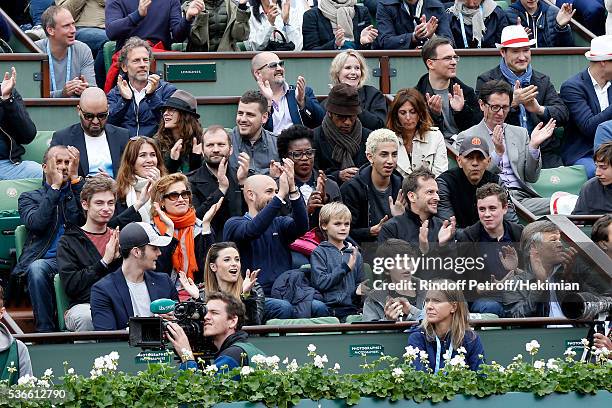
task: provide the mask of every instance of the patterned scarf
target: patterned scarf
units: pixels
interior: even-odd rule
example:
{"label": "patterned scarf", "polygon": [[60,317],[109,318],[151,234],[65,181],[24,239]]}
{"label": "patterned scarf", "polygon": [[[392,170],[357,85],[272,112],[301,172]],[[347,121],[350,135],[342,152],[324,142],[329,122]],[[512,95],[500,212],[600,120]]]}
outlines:
{"label": "patterned scarf", "polygon": [[[179,243],[172,255],[172,261],[173,269],[178,273],[178,271],[185,271],[188,277],[194,279],[194,273],[198,271],[198,266],[196,261],[194,237],[194,228],[196,221],[196,214],[195,209],[190,208],[187,213],[181,216],[175,216],[167,214],[174,224],[174,237],[178,239]],[[153,217],[154,223],[162,235],[166,234],[167,227],[160,218],[158,214]]]}
{"label": "patterned scarf", "polygon": [[[532,67],[530,63],[527,69],[521,76],[517,76],[506,64],[502,57],[499,66],[502,74],[510,84],[513,88],[517,80],[520,82],[522,88],[530,85],[532,74]],[[519,104],[520,112],[519,118],[520,126],[526,129],[531,133],[530,125],[528,119],[527,112],[523,104]]]}

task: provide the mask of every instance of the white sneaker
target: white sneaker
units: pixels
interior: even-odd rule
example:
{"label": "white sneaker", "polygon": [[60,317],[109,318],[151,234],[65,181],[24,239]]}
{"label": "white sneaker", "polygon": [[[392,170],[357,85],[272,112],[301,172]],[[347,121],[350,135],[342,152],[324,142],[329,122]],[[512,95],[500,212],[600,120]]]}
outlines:
{"label": "white sneaker", "polygon": [[46,38],[46,34],[44,30],[41,25],[35,25],[30,29],[25,31],[25,34],[29,37],[34,41],[35,41]]}

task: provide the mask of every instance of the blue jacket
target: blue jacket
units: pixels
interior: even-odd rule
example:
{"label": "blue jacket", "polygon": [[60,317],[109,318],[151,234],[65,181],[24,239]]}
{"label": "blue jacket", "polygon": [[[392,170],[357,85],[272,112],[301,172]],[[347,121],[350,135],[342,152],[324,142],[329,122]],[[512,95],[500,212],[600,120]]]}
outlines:
{"label": "blue jacket", "polygon": [[[422,327],[418,326],[411,331],[408,340],[409,346],[418,347],[418,349],[426,351],[428,355],[428,365],[424,366],[418,357],[413,363],[416,369],[421,371],[425,371],[429,368],[434,371],[436,365],[436,361],[438,357],[437,350],[437,341],[428,341]],[[485,356],[484,348],[478,335],[473,330],[467,330],[463,340],[462,345],[466,350],[465,361],[471,371],[477,371],[485,361],[484,354]],[[439,368],[442,369],[445,364],[443,356],[449,348],[451,344],[450,334],[441,342],[441,348],[439,357],[440,361]],[[451,358],[457,355],[457,350],[453,350]]]}
{"label": "blue jacket", "polygon": [[[134,312],[128,287],[121,268],[101,279],[92,286],[90,300],[92,319],[95,330],[120,330],[128,328],[129,318],[134,316]],[[168,274],[164,273],[145,271],[144,278],[151,301],[163,298],[178,300],[178,293]]]}
{"label": "blue jacket", "polygon": [[[312,88],[305,86],[305,109],[299,109],[295,95],[295,87],[290,84],[286,94],[287,103],[293,124],[301,124],[309,128],[315,128],[321,125],[322,122],[325,115],[325,111],[321,106],[316,98]],[[271,113],[263,129],[273,132],[273,116]]]}
{"label": "blue jacket", "polygon": [[[80,122],[55,132],[51,141],[50,146],[61,145],[70,145],[75,147],[80,151],[79,172],[80,177],[86,177],[90,172],[84,132]],[[113,174],[111,175],[115,178],[117,177],[122,157],[123,151],[129,139],[129,134],[127,130],[109,124],[105,124],[104,129],[111,156]]]}
{"label": "blue jacket", "polygon": [[[379,35],[375,43],[376,49],[386,49],[390,50],[399,49],[413,49],[424,44],[424,41],[412,42],[413,34],[415,26],[419,24],[420,16],[410,16],[404,6],[404,1],[400,0],[379,0],[376,11],[376,18]],[[425,15],[428,21],[433,15],[438,19],[439,25],[436,34],[447,38],[452,41],[453,37],[450,28],[450,15],[445,12],[445,6],[438,0],[424,0],[421,15]]]}
{"label": "blue jacket", "polygon": [[[481,48],[496,48],[495,43],[500,43],[502,30],[509,24],[505,13],[498,5],[494,10],[485,20],[486,31],[484,33],[481,45]],[[468,47],[464,45],[461,26],[458,18],[451,14],[450,17],[450,28],[453,36],[453,40],[455,45],[454,49],[477,48],[477,43],[472,37],[472,26],[465,25],[465,31]]]}
{"label": "blue jacket", "polygon": [[574,46],[574,42],[571,28],[569,24],[562,28],[557,24],[556,19],[559,9],[555,6],[550,5],[543,1],[538,2],[539,13],[534,23],[532,17],[527,13],[520,1],[516,1],[506,10],[506,14],[509,24],[516,24],[518,16],[521,18],[521,24],[525,27],[529,27],[536,36],[537,41],[535,46],[538,48],[547,47],[570,47]]}
{"label": "blue jacket", "polygon": [[313,252],[311,256],[311,282],[314,288],[320,292],[326,305],[330,307],[355,307],[356,294],[355,292],[359,284],[364,280],[363,267],[363,259],[360,252],[357,257],[353,271],[347,264],[352,252],[346,245],[341,251],[328,241],[323,241]]}
{"label": "blue jacket", "polygon": [[272,297],[288,301],[293,305],[293,318],[310,318],[312,314],[312,303],[313,299],[322,300],[320,293],[310,286],[310,283],[305,271],[301,268],[289,270],[281,274],[274,282],[271,293]]}
{"label": "blue jacket", "polygon": [[224,226],[223,241],[232,241],[237,244],[242,260],[241,264],[243,273],[247,270],[262,269],[257,279],[263,289],[266,296],[270,296],[272,286],[277,277],[292,267],[291,257],[289,246],[293,241],[308,231],[308,217],[304,201],[301,195],[297,199],[291,200],[292,216],[281,216],[282,201],[276,196],[253,218],[248,213],[241,217],[231,217]]}
{"label": "blue jacket", "polygon": [[108,123],[120,127],[128,129],[130,137],[137,136],[152,136],[156,133],[161,117],[161,107],[165,102],[176,90],[175,86],[160,79],[159,85],[155,92],[146,96],[137,106],[133,97],[129,100],[123,99],[117,85],[108,93],[109,114]]}
{"label": "blue jacket", "polygon": [[[303,50],[333,50],[337,49],[334,35],[330,20],[328,20],[316,6],[305,12],[303,16],[302,32],[303,38]],[[359,41],[362,30],[371,24],[371,20],[367,8],[358,4],[355,7],[355,14],[353,20],[353,29],[355,45],[356,49],[371,49],[371,44],[362,46]]]}
{"label": "blue jacket", "polygon": [[62,186],[63,190],[55,190],[43,180],[43,186],[39,189],[21,194],[18,200],[18,208],[21,220],[28,232],[22,253],[18,263],[13,270],[14,275],[25,273],[32,262],[42,258],[54,243],[59,229],[66,223],[82,226],[85,221],[80,203],[80,194],[85,182],[83,178],[79,183]]}
{"label": "blue jacket", "polygon": [[593,145],[595,133],[598,125],[612,119],[612,87],[608,88],[607,93],[610,106],[602,112],[588,70],[585,70],[569,78],[560,88],[560,95],[569,110],[570,119],[566,125],[563,141],[562,156],[565,165],[572,165],[579,159],[586,156],[590,158],[593,154]]}

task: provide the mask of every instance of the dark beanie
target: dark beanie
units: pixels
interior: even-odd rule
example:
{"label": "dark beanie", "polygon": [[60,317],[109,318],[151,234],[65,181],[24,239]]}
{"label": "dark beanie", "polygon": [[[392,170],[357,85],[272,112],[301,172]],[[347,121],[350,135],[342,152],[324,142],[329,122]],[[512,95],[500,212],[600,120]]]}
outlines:
{"label": "dark beanie", "polygon": [[334,86],[331,90],[326,101],[326,108],[328,112],[340,115],[359,115],[362,111],[357,88],[354,87],[347,84],[342,83]]}

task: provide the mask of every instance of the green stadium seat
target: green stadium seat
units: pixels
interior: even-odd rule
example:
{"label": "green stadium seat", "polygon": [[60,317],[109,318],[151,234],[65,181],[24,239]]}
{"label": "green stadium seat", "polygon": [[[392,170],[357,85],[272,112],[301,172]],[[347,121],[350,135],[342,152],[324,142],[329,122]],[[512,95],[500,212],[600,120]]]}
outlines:
{"label": "green stadium seat", "polygon": [[4,180],[0,181],[0,267],[4,268],[11,267],[15,259],[12,255],[12,251],[16,248],[15,239],[15,229],[22,224],[18,211],[18,199],[21,193],[39,188],[42,183],[42,179],[21,179],[19,180]]}
{"label": "green stadium seat", "polygon": [[103,50],[104,60],[106,72],[108,72],[109,69],[112,63],[112,58],[115,51],[116,43],[115,41],[107,41],[104,45]]}
{"label": "green stadium seat", "polygon": [[26,238],[27,238],[27,230],[25,226],[24,225],[20,225],[16,227],[14,233],[15,241],[15,250],[16,260],[18,261],[22,253]]}
{"label": "green stadium seat", "polygon": [[30,143],[24,146],[26,151],[22,157],[22,160],[29,160],[37,162],[42,163],[45,151],[47,150],[50,144],[54,131],[38,131],[36,136],[34,140]]}
{"label": "green stadium seat", "polygon": [[54,276],[54,288],[56,300],[57,310],[58,329],[61,331],[66,331],[65,321],[64,318],[64,314],[68,309],[69,305],[69,301],[67,296],[61,283],[60,277],[59,273]]}
{"label": "green stadium seat", "polygon": [[328,317],[305,318],[287,319],[271,319],[266,322],[266,325],[271,325],[286,326],[291,325],[324,324],[339,324],[340,322],[337,317]]}
{"label": "green stadium seat", "polygon": [[561,191],[567,192],[573,194],[578,195],[582,186],[588,179],[583,165],[574,165],[572,166],[563,166],[555,168],[545,169],[541,170],[539,178],[537,182],[531,184],[535,191],[543,197],[551,197],[554,192]]}
{"label": "green stadium seat", "polygon": [[171,46],[171,50],[173,51],[177,51],[184,52],[186,48],[186,43],[173,43]]}
{"label": "green stadium seat", "polygon": [[510,1],[502,0],[497,0],[496,2],[499,7],[503,10],[507,10],[508,9],[510,5]]}
{"label": "green stadium seat", "polygon": [[363,315],[361,314],[357,314],[359,315],[351,315],[347,316],[346,321],[347,324],[363,322]]}
{"label": "green stadium seat", "polygon": [[18,199],[21,193],[34,190],[40,188],[42,184],[42,179],[19,179],[17,180],[0,180],[0,211],[16,211],[18,208]]}

